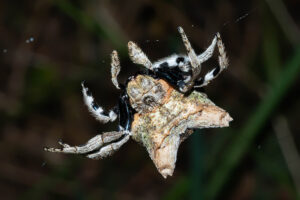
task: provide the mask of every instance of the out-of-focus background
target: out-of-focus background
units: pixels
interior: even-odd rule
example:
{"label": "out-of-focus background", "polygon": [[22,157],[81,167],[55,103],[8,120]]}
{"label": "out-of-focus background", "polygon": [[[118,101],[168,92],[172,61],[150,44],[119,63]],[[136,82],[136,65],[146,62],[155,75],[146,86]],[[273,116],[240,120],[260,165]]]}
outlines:
{"label": "out-of-focus background", "polygon": [[[230,1],[220,0],[202,1],[190,0],[140,1],[136,0],[128,1],[117,0],[105,1],[98,0],[88,1],[78,0],[10,1],[1,1],[0,12],[0,193],[1,199],[167,199],[298,199],[300,190],[299,128],[300,96],[300,14],[300,4],[299,0]],[[204,129],[195,133],[180,146],[175,174],[164,181],[154,166],[145,149],[134,141],[130,141],[111,157],[103,160],[95,161],[79,156],[48,153],[43,151],[44,146],[59,147],[56,142],[60,139],[72,145],[85,143],[91,137],[102,132],[117,129],[117,123],[103,125],[97,122],[88,112],[83,103],[80,84],[82,80],[86,80],[97,101],[106,108],[111,108],[116,104],[120,92],[112,86],[110,74],[110,54],[114,49],[119,52],[122,66],[120,77],[120,83],[142,68],[129,61],[126,44],[130,40],[137,42],[153,61],[177,52],[185,51],[177,30],[177,26],[182,26],[196,51],[200,53],[209,45],[215,33],[220,31],[230,62],[229,68],[204,89],[210,99],[229,112],[234,119],[229,128],[217,129]],[[218,63],[216,54],[210,61],[204,64],[204,72],[210,69]]]}

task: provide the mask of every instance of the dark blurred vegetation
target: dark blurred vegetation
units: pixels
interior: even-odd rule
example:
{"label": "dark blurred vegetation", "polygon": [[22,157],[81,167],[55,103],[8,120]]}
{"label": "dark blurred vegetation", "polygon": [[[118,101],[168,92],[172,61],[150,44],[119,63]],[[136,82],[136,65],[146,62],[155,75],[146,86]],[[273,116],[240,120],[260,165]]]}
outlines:
{"label": "dark blurred vegetation", "polygon": [[[0,129],[1,133],[0,192],[1,199],[165,199],[299,199],[300,187],[299,133],[300,91],[300,31],[300,4],[299,0],[231,1],[220,0],[208,1],[187,0],[183,1],[146,1],[56,0],[46,0],[10,1],[6,0],[0,2],[0,84]],[[119,80],[123,81],[141,67],[129,62],[126,45],[129,40],[136,41],[149,56],[153,60],[178,52],[185,52],[177,30],[178,25],[183,27],[197,52],[203,51],[210,43],[215,33],[220,30],[230,61],[230,67],[205,89],[211,100],[229,112],[234,119],[230,128],[218,129],[206,129],[199,131],[183,143],[179,151],[177,167],[173,176],[165,180],[159,174],[142,146],[132,141],[125,145],[111,157],[100,161],[89,160],[84,157],[49,153],[43,151],[43,146],[58,146],[57,142],[60,138],[71,144],[82,144],[94,135],[105,131],[116,130],[117,123],[104,125],[97,123],[88,113],[82,102],[80,82],[85,79],[99,103],[109,109],[117,103],[118,92],[110,82],[110,53],[115,49],[120,52],[122,69]],[[216,57],[203,66],[208,69],[217,64]]]}

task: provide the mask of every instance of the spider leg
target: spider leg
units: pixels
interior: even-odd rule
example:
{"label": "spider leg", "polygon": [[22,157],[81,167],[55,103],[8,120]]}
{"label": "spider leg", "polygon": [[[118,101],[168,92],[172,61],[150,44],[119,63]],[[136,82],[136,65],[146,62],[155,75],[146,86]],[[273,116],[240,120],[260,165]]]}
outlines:
{"label": "spider leg", "polygon": [[199,71],[200,74],[201,68],[201,64],[198,59],[198,58],[189,41],[183,29],[181,28],[183,27],[178,27],[178,30],[181,35],[182,39],[188,54],[188,56],[190,59],[191,65],[193,69],[193,71],[195,70]]}
{"label": "spider leg", "polygon": [[182,92],[186,92],[191,89],[194,83],[194,82],[198,77],[201,71],[201,63],[198,58],[189,41],[182,27],[178,27],[178,30],[181,35],[182,39],[188,54],[188,56],[190,60],[190,64],[192,68],[192,73],[191,77],[188,77],[188,79],[185,79],[184,82],[181,83],[181,87],[179,88]]}
{"label": "spider leg", "polygon": [[93,159],[100,159],[111,155],[116,151],[124,144],[129,140],[130,136],[129,134],[126,134],[122,139],[118,141],[107,145],[102,148],[101,148],[97,151],[86,155],[86,157]]}
{"label": "spider leg", "polygon": [[[198,59],[200,63],[202,63],[206,61],[210,58],[211,58],[214,52],[215,47],[217,43],[217,37],[218,39],[217,35],[216,35],[213,40],[209,47],[205,50],[202,54],[198,55]],[[218,32],[217,34],[219,34]]]}
{"label": "spider leg", "polygon": [[128,45],[129,56],[133,63],[138,64],[140,64],[144,66],[148,69],[152,70],[152,64],[151,62],[146,55],[141,49],[138,45],[131,41],[130,42],[129,40]]}
{"label": "spider leg", "polygon": [[[131,122],[132,124],[134,111],[130,105],[129,98],[125,89],[121,89],[123,91],[119,100],[118,111],[119,109],[119,131],[109,132],[104,133],[99,135],[97,135],[90,139],[86,144],[77,146],[71,146],[68,144],[59,141],[59,143],[63,148],[44,148],[45,151],[75,154],[86,154],[87,158],[97,159],[105,157],[110,155],[121,147],[125,143],[129,140],[130,136]],[[85,101],[90,110],[95,108],[95,103],[90,103],[94,101],[88,89],[83,84],[83,90]],[[104,117],[107,118],[112,119],[112,117],[103,115],[103,114],[99,115],[100,111],[95,118],[100,117],[103,122]],[[115,115],[114,120],[116,117],[116,113],[113,114]],[[98,105],[98,110],[100,108]]]}
{"label": "spider leg", "polygon": [[60,141],[58,143],[63,147],[61,148],[44,148],[45,151],[54,152],[66,153],[75,154],[83,154],[87,153],[92,152],[100,148],[104,145],[108,144],[121,138],[122,136],[127,135],[128,135],[127,132],[123,131],[118,131],[120,132],[114,131],[116,132],[106,132],[102,134],[97,135],[90,139],[86,144],[77,146],[71,146],[67,144]]}
{"label": "spider leg", "polygon": [[222,41],[219,33],[216,34],[217,39],[217,43],[219,54],[218,60],[219,64],[219,66],[208,72],[204,77],[199,79],[197,84],[193,87],[196,88],[202,87],[208,85],[210,81],[217,77],[222,71],[228,67],[228,62],[229,64],[228,58],[227,58],[224,45]]}
{"label": "spider leg", "polygon": [[119,89],[120,89],[119,83],[118,82],[117,77],[119,73],[121,68],[119,59],[117,51],[114,50],[111,55],[111,69],[112,81],[116,88]]}
{"label": "spider leg", "polygon": [[117,116],[115,109],[110,111],[109,113],[105,113],[105,112],[102,107],[99,106],[95,101],[90,91],[84,84],[84,82],[82,82],[81,87],[82,85],[82,90],[84,102],[86,105],[88,109],[97,120],[103,123],[107,123],[107,122],[116,120]]}

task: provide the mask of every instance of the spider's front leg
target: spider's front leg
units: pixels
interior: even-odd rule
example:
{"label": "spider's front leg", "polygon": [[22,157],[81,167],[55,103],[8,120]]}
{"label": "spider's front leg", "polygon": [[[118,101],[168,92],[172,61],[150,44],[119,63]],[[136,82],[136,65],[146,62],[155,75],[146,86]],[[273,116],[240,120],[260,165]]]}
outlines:
{"label": "spider's front leg", "polygon": [[[83,81],[82,84],[82,90],[84,101],[84,102],[88,108],[88,109],[93,115],[96,119],[103,123],[106,123],[110,121],[115,121],[117,117],[117,110],[116,108],[112,110],[108,113],[105,113],[104,109],[97,104],[89,89],[85,85]],[[113,83],[117,89],[120,89],[120,86],[118,82],[117,78],[120,72],[121,67],[117,51],[113,51],[111,55],[111,72],[112,78],[111,78]]]}
{"label": "spider's front leg", "polygon": [[[71,146],[67,144],[60,141],[59,140],[59,144],[63,147],[61,148],[44,148],[45,151],[62,153],[77,154],[86,154],[87,157],[95,159],[100,158],[106,157],[106,156],[110,155],[117,150],[125,143],[127,142],[130,136],[128,131],[116,131],[112,132],[108,132],[101,134],[97,135],[89,140],[86,144],[77,146]],[[97,153],[97,156],[93,155]]]}
{"label": "spider's front leg", "polygon": [[146,55],[141,49],[138,45],[131,41],[130,42],[129,40],[128,45],[129,56],[133,63],[138,64],[140,64],[146,67],[147,69],[152,70],[152,64],[151,62]]}
{"label": "spider's front leg", "polygon": [[89,89],[85,86],[85,82],[83,81],[81,85],[82,86],[82,90],[84,102],[86,105],[88,109],[97,120],[103,123],[106,123],[110,121],[115,121],[117,117],[116,109],[110,110],[109,114],[105,112],[104,109],[97,104]]}

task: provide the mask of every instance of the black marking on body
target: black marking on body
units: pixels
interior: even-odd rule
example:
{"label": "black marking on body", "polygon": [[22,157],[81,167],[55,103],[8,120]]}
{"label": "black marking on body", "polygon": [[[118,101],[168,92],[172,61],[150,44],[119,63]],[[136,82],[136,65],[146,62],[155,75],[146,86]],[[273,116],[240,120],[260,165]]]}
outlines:
{"label": "black marking on body", "polygon": [[177,87],[177,83],[178,81],[176,80],[180,80],[184,78],[180,75],[180,74],[176,72],[174,74],[174,70],[171,70],[169,67],[168,69],[162,68],[155,68],[154,70],[155,74],[157,77],[165,80],[170,84],[176,87]]}
{"label": "black marking on body", "polygon": [[132,108],[130,104],[128,95],[125,89],[124,89],[119,99],[119,103],[118,107],[119,111],[119,126],[123,127],[125,130],[129,131],[131,130],[131,126],[133,121],[133,116],[136,111]]}
{"label": "black marking on body", "polygon": [[160,67],[163,68],[169,67],[169,64],[166,62],[164,62],[160,64]]}
{"label": "black marking on body", "polygon": [[178,63],[183,62],[185,61],[184,57],[177,57],[176,62],[176,63],[180,64]]}
{"label": "black marking on body", "polygon": [[[185,83],[183,82],[190,76],[192,76],[192,70],[190,70],[186,72],[181,70],[179,66],[178,65],[174,66],[169,66],[167,62],[165,62],[159,65],[161,66],[157,68],[154,68],[154,72],[156,76],[166,81],[174,87],[178,89],[183,87]],[[190,65],[190,63],[185,63],[188,65]]]}
{"label": "black marking on body", "polygon": [[[179,91],[181,91],[179,89],[183,87],[186,83],[184,82],[189,76],[192,77],[193,73],[191,67],[189,68],[191,69],[186,72],[181,70],[178,65],[172,66],[168,66],[170,65],[166,62],[162,62],[158,67],[151,70],[138,71],[133,77],[135,77],[139,75],[146,75],[151,77],[155,79],[162,79],[164,80],[174,87]],[[132,76],[128,78],[125,84],[127,88],[127,84],[132,80]],[[181,57],[178,57],[180,62],[184,57],[179,56]],[[185,63],[185,64],[190,66],[190,62]]]}

